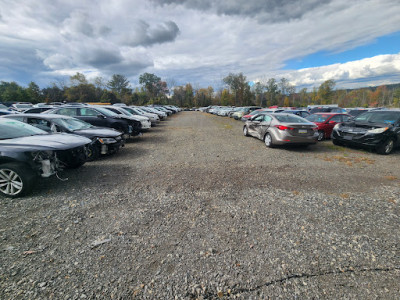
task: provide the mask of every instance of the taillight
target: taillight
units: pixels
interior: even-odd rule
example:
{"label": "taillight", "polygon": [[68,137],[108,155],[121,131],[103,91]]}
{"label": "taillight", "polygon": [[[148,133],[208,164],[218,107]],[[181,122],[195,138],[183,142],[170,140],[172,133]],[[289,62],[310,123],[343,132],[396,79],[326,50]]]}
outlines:
{"label": "taillight", "polygon": [[275,125],[275,127],[281,130],[294,130],[294,128],[289,127],[281,125]]}

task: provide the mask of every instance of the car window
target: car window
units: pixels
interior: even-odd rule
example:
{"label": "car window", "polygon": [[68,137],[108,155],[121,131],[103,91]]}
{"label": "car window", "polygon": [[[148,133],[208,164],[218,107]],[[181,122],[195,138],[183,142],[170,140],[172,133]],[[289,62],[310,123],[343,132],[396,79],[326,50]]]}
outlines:
{"label": "car window", "polygon": [[332,122],[330,121],[337,122],[341,122],[341,115],[337,115],[335,116],[334,116],[328,121]]}
{"label": "car window", "polygon": [[95,109],[89,108],[81,108],[79,109],[80,111],[80,116],[95,116],[99,115],[99,111],[98,113]]}
{"label": "car window", "polygon": [[62,108],[54,112],[57,114],[65,115],[70,116],[77,116],[77,109],[75,108]]}
{"label": "car window", "polygon": [[387,124],[393,124],[399,121],[400,117],[400,112],[392,111],[382,111],[378,112],[371,112],[362,114],[358,116],[354,119],[354,121],[359,122],[382,123]]}
{"label": "car window", "polygon": [[261,121],[259,122],[263,121],[264,117],[264,115],[259,115],[255,117],[254,117],[253,121]]}
{"label": "car window", "polygon": [[265,115],[263,119],[264,122],[269,122],[267,123],[271,122],[272,118],[268,115]]}
{"label": "car window", "polygon": [[326,121],[329,117],[329,115],[323,114],[312,114],[306,117],[306,118],[308,121],[321,123]]}
{"label": "car window", "polygon": [[350,118],[351,120],[351,116],[342,115],[342,121],[345,122],[349,120]]}
{"label": "car window", "polygon": [[34,118],[28,117],[27,119],[27,123],[40,129],[47,131],[49,131],[51,126],[51,122],[38,118]]}
{"label": "car window", "polygon": [[4,118],[0,119],[0,139],[6,139],[22,137],[35,135],[42,134],[46,134],[46,132],[40,129],[25,123],[16,120],[10,119],[2,119]]}
{"label": "car window", "polygon": [[278,114],[274,117],[279,121],[285,123],[307,123],[304,119],[296,115],[292,114],[278,115]]}

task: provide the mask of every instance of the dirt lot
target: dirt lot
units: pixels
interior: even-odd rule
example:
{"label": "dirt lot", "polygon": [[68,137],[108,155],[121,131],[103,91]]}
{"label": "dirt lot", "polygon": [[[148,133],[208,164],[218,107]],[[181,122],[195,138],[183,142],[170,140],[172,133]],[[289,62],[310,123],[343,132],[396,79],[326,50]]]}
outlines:
{"label": "dirt lot", "polygon": [[400,293],[400,150],[389,156],[381,156],[370,152],[333,146],[328,140],[306,149],[287,148],[267,149],[260,140],[242,136],[242,122],[198,112],[181,112],[127,145],[118,154],[85,165],[80,169],[63,172],[66,182],[53,178],[41,181],[31,196],[15,200],[0,198],[1,214],[0,299],[82,299],[86,298],[123,299],[226,299],[230,298],[251,299],[270,298],[297,299],[318,298],[397,299]]}

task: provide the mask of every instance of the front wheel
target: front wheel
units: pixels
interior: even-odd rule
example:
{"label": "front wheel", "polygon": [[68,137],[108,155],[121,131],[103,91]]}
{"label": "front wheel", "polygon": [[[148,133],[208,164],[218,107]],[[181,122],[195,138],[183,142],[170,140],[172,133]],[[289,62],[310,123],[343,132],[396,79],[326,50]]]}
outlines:
{"label": "front wheel", "polygon": [[377,149],[376,149],[378,154],[387,155],[391,153],[393,151],[394,147],[394,140],[391,138],[387,139],[382,145],[377,147]]}
{"label": "front wheel", "polygon": [[319,131],[318,134],[318,141],[320,141],[324,140],[325,136],[325,135],[324,131]]}
{"label": "front wheel", "polygon": [[244,126],[243,128],[243,132],[244,136],[249,136],[247,126]]}
{"label": "front wheel", "polygon": [[270,148],[274,147],[273,140],[272,141],[272,136],[268,133],[267,133],[264,138],[264,142],[267,147]]}
{"label": "front wheel", "polygon": [[339,141],[336,139],[332,139],[332,143],[337,146],[343,146],[343,143]]}
{"label": "front wheel", "polygon": [[17,163],[7,163],[0,166],[0,191],[4,196],[13,198],[21,196],[28,193],[32,190],[36,177],[33,171],[29,168]]}

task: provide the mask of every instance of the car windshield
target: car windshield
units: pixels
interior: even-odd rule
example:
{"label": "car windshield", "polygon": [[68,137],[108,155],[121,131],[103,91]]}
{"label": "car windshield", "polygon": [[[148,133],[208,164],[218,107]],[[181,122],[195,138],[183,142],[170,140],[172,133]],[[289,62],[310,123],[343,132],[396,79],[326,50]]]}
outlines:
{"label": "car windshield", "polygon": [[304,119],[295,115],[289,114],[287,115],[275,115],[276,119],[280,121],[280,122],[287,123],[308,123]]}
{"label": "car windshield", "polygon": [[132,110],[140,114],[143,114],[147,113],[143,110],[139,108],[136,108],[132,109]]}
{"label": "car windshield", "polygon": [[71,119],[67,118],[59,118],[61,119],[54,120],[54,122],[72,131],[79,130],[88,129],[93,127],[94,126],[90,124],[81,120],[72,118]]}
{"label": "car windshield", "polygon": [[43,134],[47,134],[46,132],[42,130],[30,125],[16,120],[8,119],[4,119],[0,120],[0,138],[1,140],[5,139],[9,139],[23,137]]}
{"label": "car windshield", "polygon": [[105,115],[109,117],[114,117],[118,115],[119,114],[114,113],[114,112],[109,110],[105,108],[100,107],[96,107],[96,111],[97,110]]}
{"label": "car windshield", "polygon": [[332,115],[322,114],[313,114],[306,117],[306,118],[308,121],[320,123],[324,122]]}
{"label": "car windshield", "polygon": [[3,104],[0,104],[0,109],[8,109],[8,107]]}
{"label": "car windshield", "polygon": [[363,122],[376,123],[393,124],[398,121],[400,120],[400,112],[398,111],[380,111],[378,112],[372,112],[364,113],[354,118],[355,123],[356,122]]}
{"label": "car windshield", "polygon": [[28,104],[15,104],[15,107],[20,108],[30,108],[34,105]]}

